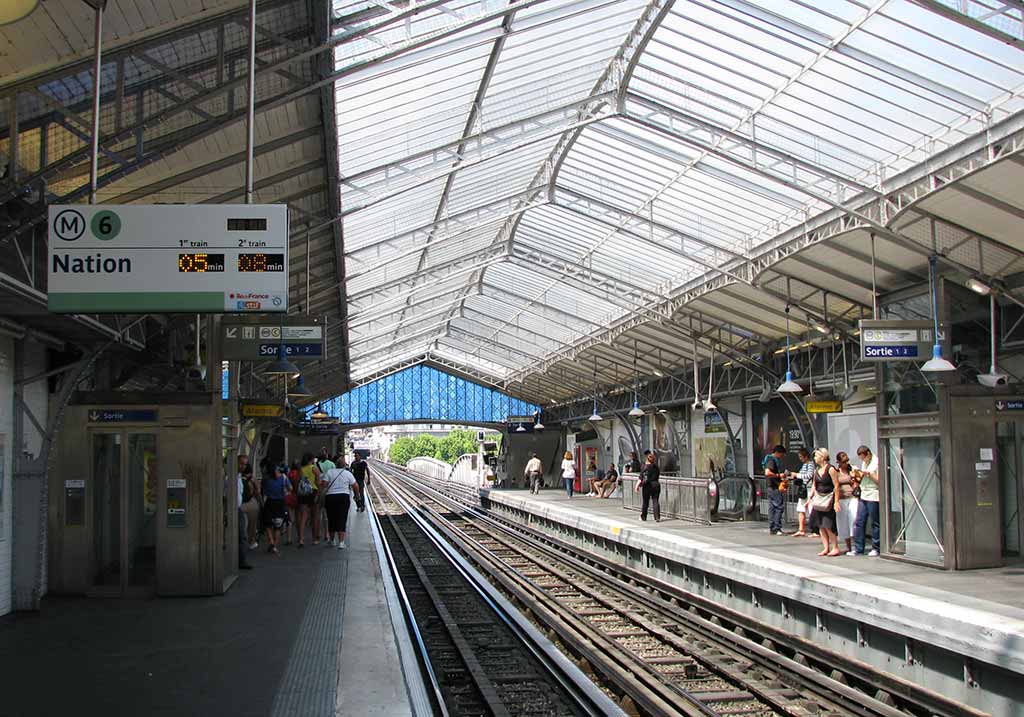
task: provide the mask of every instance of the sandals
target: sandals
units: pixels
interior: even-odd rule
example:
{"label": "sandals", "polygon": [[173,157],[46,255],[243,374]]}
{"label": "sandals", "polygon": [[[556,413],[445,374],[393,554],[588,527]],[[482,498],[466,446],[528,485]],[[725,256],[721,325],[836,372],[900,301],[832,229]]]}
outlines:
{"label": "sandals", "polygon": [[807,535],[805,532],[799,532],[799,531],[792,534],[792,537],[803,537]]}
{"label": "sandals", "polygon": [[827,553],[827,557],[837,557],[842,555],[844,554],[840,551],[838,550],[834,550]]}

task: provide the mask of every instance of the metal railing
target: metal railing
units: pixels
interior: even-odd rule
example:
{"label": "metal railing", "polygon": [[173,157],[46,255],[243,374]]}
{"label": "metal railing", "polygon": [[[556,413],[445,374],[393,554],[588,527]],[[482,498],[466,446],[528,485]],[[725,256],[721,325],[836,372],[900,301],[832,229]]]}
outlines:
{"label": "metal railing", "polygon": [[445,462],[432,457],[421,456],[410,459],[405,466],[413,472],[439,480],[446,480],[452,470],[452,466]]}
{"label": "metal railing", "polygon": [[[662,516],[676,518],[706,525],[711,523],[711,502],[710,479],[704,478],[683,477],[672,474],[662,474],[660,480],[661,489],[659,501]],[[641,510],[642,495],[636,489],[639,478],[637,474],[623,473],[622,478],[622,507],[629,510]]]}

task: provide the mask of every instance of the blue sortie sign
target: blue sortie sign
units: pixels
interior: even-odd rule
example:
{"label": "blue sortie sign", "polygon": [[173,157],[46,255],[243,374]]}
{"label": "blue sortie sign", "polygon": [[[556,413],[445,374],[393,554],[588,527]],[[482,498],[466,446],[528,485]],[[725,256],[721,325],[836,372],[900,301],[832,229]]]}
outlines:
{"label": "blue sortie sign", "polygon": [[[314,344],[285,344],[284,349],[287,356],[303,357],[312,356],[320,356],[322,352],[322,344],[318,343]],[[278,353],[279,344],[275,343],[271,344],[260,344],[259,353],[261,357],[276,357]]]}
{"label": "blue sortie sign", "polygon": [[918,357],[919,353],[917,344],[897,344],[877,345],[865,344],[863,347],[863,356],[866,358],[914,358]]}
{"label": "blue sortie sign", "polygon": [[88,415],[88,421],[92,423],[149,423],[158,421],[158,411],[155,409],[91,409]]}

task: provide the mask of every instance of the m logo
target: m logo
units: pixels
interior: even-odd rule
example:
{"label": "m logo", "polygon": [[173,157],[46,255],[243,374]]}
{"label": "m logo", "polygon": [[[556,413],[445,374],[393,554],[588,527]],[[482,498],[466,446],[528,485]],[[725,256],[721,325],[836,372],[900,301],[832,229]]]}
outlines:
{"label": "m logo", "polygon": [[56,215],[51,230],[59,239],[66,241],[75,241],[83,235],[86,227],[86,223],[82,214],[75,210],[67,209]]}

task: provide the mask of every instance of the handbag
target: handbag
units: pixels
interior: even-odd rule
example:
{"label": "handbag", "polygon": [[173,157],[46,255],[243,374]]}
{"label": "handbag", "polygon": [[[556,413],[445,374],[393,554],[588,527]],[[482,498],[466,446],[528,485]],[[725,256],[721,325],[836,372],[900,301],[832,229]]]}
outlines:
{"label": "handbag", "polygon": [[834,503],[834,497],[832,492],[826,494],[816,493],[810,502],[813,510],[823,512],[827,512],[833,509]]}

